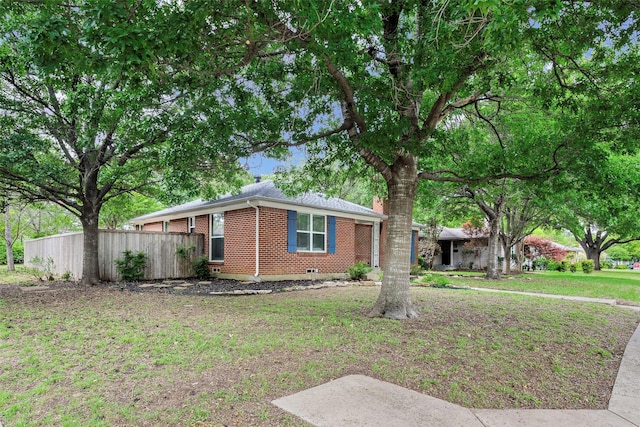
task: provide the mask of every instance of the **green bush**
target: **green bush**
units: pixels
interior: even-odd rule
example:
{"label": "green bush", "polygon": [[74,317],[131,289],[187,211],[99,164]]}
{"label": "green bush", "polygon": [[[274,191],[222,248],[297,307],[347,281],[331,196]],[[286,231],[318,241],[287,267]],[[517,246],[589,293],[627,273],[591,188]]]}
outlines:
{"label": "green bush", "polygon": [[425,259],[421,256],[419,254],[418,259],[418,265],[424,270],[429,270],[429,265]]}
{"label": "green bush", "polygon": [[619,264],[617,265],[616,265],[615,269],[626,270],[628,269],[628,266],[625,264]]}
{"label": "green bush", "polygon": [[54,260],[50,257],[43,259],[38,256],[31,258],[29,262],[33,267],[27,269],[36,279],[40,280],[42,279],[50,281],[54,280],[55,265]]}
{"label": "green bush", "polygon": [[447,277],[439,274],[429,274],[421,278],[421,283],[428,286],[439,287],[446,287],[450,283]]}
{"label": "green bush", "polygon": [[360,261],[353,265],[348,268],[347,273],[351,280],[361,280],[365,278],[365,276],[373,269],[369,265],[364,262]]}
{"label": "green bush", "polygon": [[191,245],[187,246],[178,245],[176,249],[176,253],[179,258],[184,259],[188,259],[193,251],[194,253],[195,251],[195,246]]}
{"label": "green bush", "polygon": [[562,271],[561,268],[562,268],[562,264],[552,259],[547,261],[546,267],[548,271]]}
{"label": "green bush", "polygon": [[[15,264],[24,264],[24,247],[19,241],[14,243],[13,248],[13,256]],[[5,265],[7,264],[6,245],[3,239],[0,239],[0,264]]]}
{"label": "green bush", "polygon": [[607,260],[608,261],[601,261],[600,266],[601,268],[605,269],[609,269],[613,268],[613,264],[612,262]]}
{"label": "green bush", "polygon": [[578,272],[577,271],[579,267],[581,270],[582,266],[581,263],[571,263],[569,268],[572,273]]}
{"label": "green bush", "polygon": [[534,270],[542,270],[546,268],[549,262],[548,258],[543,257],[539,257],[533,261],[533,266]]}
{"label": "green bush", "polygon": [[208,279],[211,275],[208,264],[208,260],[206,256],[201,256],[195,260],[192,264],[195,276],[199,279]]}
{"label": "green bush", "polygon": [[593,272],[594,270],[594,261],[592,260],[585,260],[583,261],[582,262],[582,269],[584,273],[589,274]]}
{"label": "green bush", "polygon": [[146,253],[142,252],[133,253],[131,250],[126,250],[122,252],[123,257],[115,260],[116,270],[120,275],[123,280],[140,280],[144,275],[144,270],[146,265],[147,259]]}
{"label": "green bush", "polygon": [[423,273],[423,269],[421,265],[417,264],[413,265],[411,265],[410,271],[410,275],[414,276],[418,276],[422,274]]}

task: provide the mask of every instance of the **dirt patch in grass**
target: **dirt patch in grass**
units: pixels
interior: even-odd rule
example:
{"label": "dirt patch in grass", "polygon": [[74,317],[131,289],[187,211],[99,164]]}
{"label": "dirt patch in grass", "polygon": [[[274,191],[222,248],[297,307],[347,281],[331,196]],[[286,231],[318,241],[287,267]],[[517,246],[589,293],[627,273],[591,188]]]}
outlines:
{"label": "dirt patch in grass", "polygon": [[640,313],[607,306],[458,290],[419,288],[412,290],[414,302],[423,312],[418,320],[403,322],[366,318],[364,314],[376,299],[379,289],[360,287],[333,288],[237,297],[182,295],[170,288],[135,288],[122,284],[88,287],[59,283],[46,290],[25,291],[0,287],[0,418],[8,425],[24,424],[35,425],[86,424],[97,425],[306,425],[270,404],[271,400],[350,374],[365,374],[468,407],[501,408],[552,408],[605,409],[624,349],[640,318]]}

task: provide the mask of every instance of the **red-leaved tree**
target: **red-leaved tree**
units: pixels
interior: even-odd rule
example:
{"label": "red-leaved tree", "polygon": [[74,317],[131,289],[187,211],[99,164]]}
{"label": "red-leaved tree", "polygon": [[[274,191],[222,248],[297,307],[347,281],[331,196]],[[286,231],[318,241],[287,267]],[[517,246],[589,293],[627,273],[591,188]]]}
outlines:
{"label": "red-leaved tree", "polygon": [[566,257],[567,253],[568,252],[550,240],[537,236],[529,235],[524,240],[525,249],[524,250],[526,258],[533,260],[542,257],[560,262]]}

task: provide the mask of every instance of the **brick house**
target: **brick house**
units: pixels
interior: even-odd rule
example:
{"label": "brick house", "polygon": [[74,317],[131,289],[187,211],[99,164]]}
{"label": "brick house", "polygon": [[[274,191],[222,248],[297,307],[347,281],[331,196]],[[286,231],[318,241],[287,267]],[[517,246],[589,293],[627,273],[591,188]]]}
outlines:
{"label": "brick house", "polygon": [[[268,280],[342,277],[349,266],[361,261],[377,269],[382,264],[385,239],[385,205],[376,200],[372,209],[336,198],[329,198],[319,193],[307,193],[298,197],[287,197],[269,179],[244,186],[238,195],[227,195],[212,201],[194,201],[135,218],[129,221],[137,229],[146,231],[202,233],[205,237],[204,251],[209,261],[209,268],[214,276],[247,280]],[[417,244],[417,227],[412,234],[412,262],[416,262]]]}

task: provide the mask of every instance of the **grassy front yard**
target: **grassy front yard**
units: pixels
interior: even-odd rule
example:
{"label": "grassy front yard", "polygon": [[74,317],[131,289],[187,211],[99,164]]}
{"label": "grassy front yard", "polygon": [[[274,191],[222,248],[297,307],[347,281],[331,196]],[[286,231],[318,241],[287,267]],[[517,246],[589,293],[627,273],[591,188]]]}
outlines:
{"label": "grassy front yard", "polygon": [[580,272],[562,272],[548,271],[530,272],[525,274],[503,278],[497,281],[483,279],[484,275],[480,274],[446,277],[452,285],[512,290],[517,291],[536,292],[561,295],[566,295],[613,299],[623,302],[628,302],[640,305],[640,271],[626,270],[602,270],[587,274]]}
{"label": "grassy front yard", "polygon": [[364,314],[377,298],[378,288],[359,287],[312,290],[245,297],[206,297],[132,292],[106,287],[55,289],[51,291],[34,291],[0,297],[0,420],[8,426],[83,425],[301,425],[305,424],[275,407],[269,401],[349,374],[365,374],[465,406],[491,408],[605,408],[622,353],[640,318],[639,312],[601,305],[462,290],[413,288],[413,299],[423,314],[418,320],[403,322],[366,318]]}

